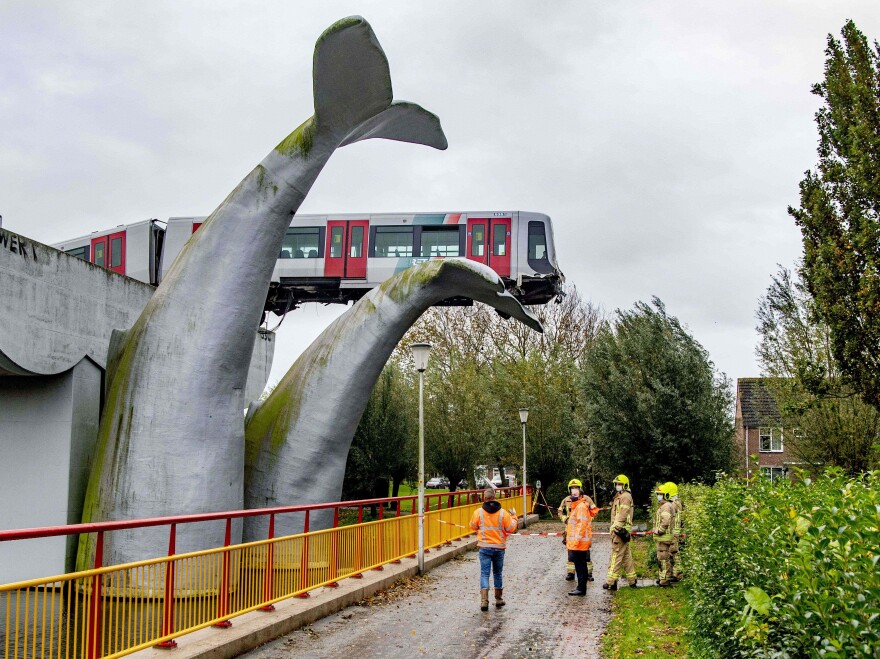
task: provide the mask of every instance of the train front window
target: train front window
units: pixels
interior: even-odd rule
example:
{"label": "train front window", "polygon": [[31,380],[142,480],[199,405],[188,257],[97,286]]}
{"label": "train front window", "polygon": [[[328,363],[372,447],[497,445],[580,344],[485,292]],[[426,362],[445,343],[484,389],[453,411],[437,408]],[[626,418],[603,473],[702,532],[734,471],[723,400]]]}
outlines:
{"label": "train front window", "polygon": [[409,257],[413,256],[413,232],[412,227],[392,226],[376,226],[375,243],[375,256],[392,258],[397,257]]}
{"label": "train front window", "polygon": [[504,256],[506,253],[506,233],[507,229],[504,224],[496,224],[493,228],[493,255],[498,256]]}
{"label": "train front window", "polygon": [[288,229],[283,242],[281,252],[278,258],[285,259],[319,258],[320,234],[320,229],[317,227],[296,227]]}
{"label": "train front window", "polygon": [[485,256],[485,228],[483,224],[474,224],[472,228],[471,256],[476,256],[481,257]]}
{"label": "train front window", "polygon": [[460,255],[459,239],[460,233],[457,226],[451,226],[449,227],[423,227],[421,235],[421,257],[456,257]]}
{"label": "train front window", "polygon": [[89,246],[82,246],[74,249],[66,250],[65,253],[80,259],[87,261],[89,261]]}
{"label": "train front window", "polygon": [[122,263],[122,237],[114,238],[110,241],[110,267],[119,267]]}
{"label": "train front window", "polygon": [[360,258],[363,252],[364,226],[354,226],[351,228],[350,257],[353,258]]}
{"label": "train front window", "polygon": [[534,261],[547,260],[547,248],[545,228],[543,222],[533,221],[528,222],[528,261]]}
{"label": "train front window", "polygon": [[95,243],[94,256],[94,262],[96,265],[103,266],[105,265],[105,243],[101,242]]}

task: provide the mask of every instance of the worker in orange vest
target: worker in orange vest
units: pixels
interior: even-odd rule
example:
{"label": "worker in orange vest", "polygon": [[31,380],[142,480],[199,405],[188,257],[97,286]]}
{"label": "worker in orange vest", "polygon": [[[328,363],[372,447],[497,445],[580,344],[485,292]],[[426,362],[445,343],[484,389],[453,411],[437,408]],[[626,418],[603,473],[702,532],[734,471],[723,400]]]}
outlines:
{"label": "worker in orange vest", "polygon": [[506,537],[518,529],[518,519],[512,510],[505,510],[496,500],[494,488],[488,488],[483,492],[483,505],[474,512],[470,521],[470,528],[477,532],[478,540],[478,553],[480,565],[480,579],[481,611],[487,611],[489,604],[488,594],[490,569],[493,576],[495,591],[495,607],[504,607],[502,574],[506,545]]}
{"label": "worker in orange vest", "polygon": [[592,521],[599,510],[591,498],[582,492],[582,483],[577,479],[573,479],[569,482],[570,502],[570,510],[567,521],[566,532],[566,543],[569,561],[574,564],[577,581],[577,587],[567,595],[575,596],[586,596],[587,580],[591,577],[592,567],[590,552],[592,541]]}

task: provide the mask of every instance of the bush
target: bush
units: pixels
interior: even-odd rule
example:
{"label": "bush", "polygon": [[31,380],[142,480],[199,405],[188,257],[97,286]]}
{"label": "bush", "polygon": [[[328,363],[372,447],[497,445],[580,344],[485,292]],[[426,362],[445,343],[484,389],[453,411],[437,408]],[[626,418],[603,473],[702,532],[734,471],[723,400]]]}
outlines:
{"label": "bush", "polygon": [[690,486],[684,491],[686,544],[684,562],[692,592],[691,632],[693,653],[697,656],[795,657],[808,656],[834,657],[875,656],[880,640],[880,471],[852,480],[833,470],[817,480],[771,483],[762,477],[750,482],[725,480],[712,487]]}

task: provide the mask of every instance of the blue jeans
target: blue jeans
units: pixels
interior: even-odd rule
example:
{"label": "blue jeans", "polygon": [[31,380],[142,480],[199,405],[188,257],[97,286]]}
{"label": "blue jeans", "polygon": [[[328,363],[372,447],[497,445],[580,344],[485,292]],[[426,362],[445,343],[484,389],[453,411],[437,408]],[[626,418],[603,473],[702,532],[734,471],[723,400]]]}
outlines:
{"label": "blue jeans", "polygon": [[478,552],[480,564],[480,589],[489,589],[489,581],[490,567],[492,572],[495,588],[503,588],[502,576],[505,550],[501,549],[480,547]]}

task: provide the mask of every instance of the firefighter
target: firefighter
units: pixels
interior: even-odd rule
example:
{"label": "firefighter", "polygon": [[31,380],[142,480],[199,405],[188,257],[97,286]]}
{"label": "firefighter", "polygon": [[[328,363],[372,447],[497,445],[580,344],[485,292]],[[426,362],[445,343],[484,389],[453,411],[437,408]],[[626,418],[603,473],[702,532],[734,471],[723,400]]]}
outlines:
{"label": "firefighter", "polygon": [[629,480],[626,476],[621,474],[614,479],[616,493],[612,502],[610,519],[611,524],[609,529],[612,543],[612,551],[607,579],[603,585],[604,589],[615,591],[622,571],[630,586],[636,588],[637,580],[635,568],[629,543],[632,526],[633,504]]}
{"label": "firefighter", "polygon": [[586,596],[587,581],[592,579],[592,566],[590,552],[592,541],[592,520],[598,512],[598,508],[589,496],[585,495],[581,490],[581,484],[579,480],[573,478],[569,483],[570,505],[566,529],[566,545],[568,552],[568,559],[574,566],[577,577],[577,587],[567,594],[573,596]]}
{"label": "firefighter", "polygon": [[[560,520],[565,524],[567,522],[571,507],[571,496],[569,495],[562,500],[558,509],[558,515]],[[569,560],[566,565],[566,573],[565,580],[570,581],[575,579],[575,571],[574,564]],[[573,479],[568,483],[569,493],[573,486],[582,487],[581,482],[577,479]],[[566,534],[564,530],[562,541],[563,546],[567,546],[566,539]]]}
{"label": "firefighter", "polygon": [[675,506],[675,514],[672,533],[673,533],[673,543],[670,554],[670,559],[672,567],[672,574],[671,581],[676,582],[680,581],[683,575],[681,569],[681,564],[679,554],[681,544],[682,524],[682,511],[683,507],[678,495],[678,489],[676,484],[669,482],[665,484],[669,487],[672,504]]}
{"label": "firefighter", "polygon": [[504,607],[502,574],[506,545],[506,537],[518,529],[518,519],[512,510],[504,510],[498,502],[493,488],[487,488],[483,494],[483,503],[480,509],[475,510],[470,521],[470,528],[477,532],[478,540],[478,554],[480,566],[480,577],[481,611],[487,611],[489,604],[488,592],[490,570],[492,573],[495,589],[495,607]]}
{"label": "firefighter", "polygon": [[659,578],[656,583],[662,587],[668,587],[672,576],[671,555],[671,550],[673,543],[673,530],[676,513],[674,504],[671,500],[670,487],[671,483],[664,483],[656,488],[656,494],[658,502],[658,507],[655,517],[653,535],[656,545],[657,558],[660,565]]}

